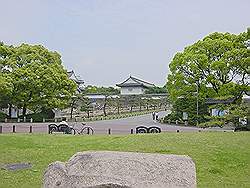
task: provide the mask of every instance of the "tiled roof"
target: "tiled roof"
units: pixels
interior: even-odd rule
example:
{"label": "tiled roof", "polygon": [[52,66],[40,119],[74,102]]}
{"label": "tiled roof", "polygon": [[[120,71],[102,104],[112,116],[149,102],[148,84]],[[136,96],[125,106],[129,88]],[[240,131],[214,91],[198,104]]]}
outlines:
{"label": "tiled roof", "polygon": [[205,103],[208,104],[229,104],[234,102],[235,98],[225,99],[224,100],[220,99],[207,98]]}
{"label": "tiled roof", "polygon": [[71,71],[67,71],[68,77],[71,77],[74,73],[74,71],[72,69]]}
{"label": "tiled roof", "polygon": [[[150,87],[154,87],[155,85],[153,84],[140,79],[130,76],[130,77],[123,82],[119,84],[116,84],[116,86],[121,87],[131,87],[135,86]],[[134,83],[130,83],[127,81],[132,80],[134,81]]]}
{"label": "tiled roof", "polygon": [[[73,80],[78,84],[83,84],[84,82],[82,79],[77,76],[76,75],[72,69],[71,71],[67,71],[68,77]],[[73,79],[72,77],[73,75]]]}

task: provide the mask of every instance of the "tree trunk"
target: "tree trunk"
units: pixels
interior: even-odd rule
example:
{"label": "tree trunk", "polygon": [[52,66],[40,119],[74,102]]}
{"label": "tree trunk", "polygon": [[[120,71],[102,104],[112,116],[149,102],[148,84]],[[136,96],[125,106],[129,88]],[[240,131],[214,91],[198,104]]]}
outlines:
{"label": "tree trunk", "polygon": [[73,116],[73,106],[71,106],[70,117],[72,120]]}
{"label": "tree trunk", "polygon": [[25,103],[23,106],[23,114],[22,112],[23,117],[26,116],[27,108]]}
{"label": "tree trunk", "polygon": [[8,108],[9,112],[8,110],[9,118],[11,118],[12,105],[13,104],[9,104],[9,110]]}
{"label": "tree trunk", "polygon": [[71,106],[70,117],[72,120],[73,116],[73,111],[75,104],[75,102],[77,101],[73,100]]}
{"label": "tree trunk", "polygon": [[20,112],[18,108],[17,110],[17,117],[19,117],[19,112]]}
{"label": "tree trunk", "polygon": [[104,116],[107,116],[106,111],[106,102],[103,107],[103,110]]}

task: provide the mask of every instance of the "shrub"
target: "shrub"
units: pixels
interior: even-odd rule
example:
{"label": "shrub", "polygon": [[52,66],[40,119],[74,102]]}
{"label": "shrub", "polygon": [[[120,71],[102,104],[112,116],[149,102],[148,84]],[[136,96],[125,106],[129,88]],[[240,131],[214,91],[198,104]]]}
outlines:
{"label": "shrub", "polygon": [[8,117],[8,115],[2,112],[0,112],[0,121],[4,121],[4,119]]}
{"label": "shrub", "polygon": [[[54,112],[51,110],[44,110],[38,113],[28,114],[26,115],[26,119],[30,119],[32,118],[34,122],[42,122],[43,120],[43,118],[48,119],[53,119],[55,116]],[[20,116],[20,118],[23,118],[23,116]]]}
{"label": "shrub", "polygon": [[223,127],[224,125],[224,121],[214,120],[212,121],[210,121],[199,124],[198,127],[204,128],[209,127]]}

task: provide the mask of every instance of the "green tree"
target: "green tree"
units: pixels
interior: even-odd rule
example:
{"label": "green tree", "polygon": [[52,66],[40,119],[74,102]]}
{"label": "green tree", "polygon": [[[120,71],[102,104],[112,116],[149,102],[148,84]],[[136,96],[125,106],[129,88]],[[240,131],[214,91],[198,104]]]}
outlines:
{"label": "green tree", "polygon": [[124,104],[124,100],[122,96],[118,96],[120,97],[116,97],[113,99],[113,103],[112,103],[116,110],[117,110],[117,114],[120,114],[120,111],[122,107]]}
{"label": "green tree", "polygon": [[100,87],[89,85],[83,90],[84,95],[85,94],[97,94],[104,95],[104,99],[103,100],[99,100],[99,103],[102,105],[103,113],[104,116],[107,116],[107,107],[112,106],[114,106],[114,98],[113,100],[112,95],[117,95],[121,92],[117,89],[112,87]]}
{"label": "green tree", "polygon": [[249,82],[250,53],[249,49],[249,35],[246,31],[238,35],[227,33],[217,33],[217,32],[209,35],[190,46],[186,47],[183,52],[178,52],[174,57],[169,66],[170,68],[170,73],[167,80],[167,87],[170,99],[173,104],[173,112],[172,116],[181,117],[178,111],[183,106],[180,102],[180,98],[183,98],[185,103],[189,104],[186,109],[181,109],[187,111],[188,109],[192,117],[195,117],[196,107],[195,102],[198,98],[199,106],[199,114],[204,115],[207,113],[204,104],[206,98],[234,98],[235,102],[239,102],[244,92],[249,91],[250,87]]}
{"label": "green tree", "polygon": [[80,110],[86,113],[88,118],[90,117],[90,112],[93,111],[93,106],[90,99],[89,98],[85,96],[86,97],[82,97]]}
{"label": "green tree", "polygon": [[147,94],[166,94],[167,93],[167,89],[165,84],[163,87],[156,87],[158,86],[148,88],[145,92]]}
{"label": "green tree", "polygon": [[178,52],[174,57],[169,66],[171,72],[168,76],[167,87],[172,101],[175,101],[178,97],[183,96],[187,97],[192,96],[198,87],[200,97],[204,98],[209,97],[232,96],[236,98],[240,98],[243,92],[249,89],[249,77],[250,53],[247,47],[247,42],[249,39],[246,32],[238,35],[227,33],[213,33],[192,45],[185,48],[183,52]]}
{"label": "green tree", "polygon": [[[76,89],[76,85],[73,81],[68,78],[66,70],[63,68],[60,55],[56,52],[52,52],[40,45],[33,45],[23,44],[17,47],[5,47],[12,53],[8,53],[10,55],[2,55],[1,67],[5,70],[2,74],[7,75],[11,78],[9,83],[12,87],[11,91],[8,95],[10,100],[9,101],[9,106],[15,105],[16,106],[23,109],[23,115],[25,115],[27,109],[38,111],[48,109],[57,108],[61,108],[65,107]],[[7,54],[5,53],[2,49],[2,54]]]}
{"label": "green tree", "polygon": [[246,118],[248,122],[248,126],[249,126],[250,114],[249,116],[250,112],[250,105],[246,103],[242,103],[239,105],[231,104],[229,108],[228,109],[228,114],[226,114],[225,118],[226,122],[231,122],[236,126],[241,126],[241,124],[239,120],[241,119],[245,119]]}
{"label": "green tree", "polygon": [[11,106],[8,104],[11,104],[11,100],[10,95],[12,93],[13,89],[12,79],[9,73],[11,69],[10,68],[8,65],[11,61],[11,59],[13,52],[13,47],[11,46],[4,45],[4,43],[2,42],[0,42],[0,108],[9,108],[9,117],[11,114]]}
{"label": "green tree", "polygon": [[10,101],[9,96],[12,91],[13,86],[12,83],[11,78],[7,75],[5,75],[0,72],[0,108],[8,108],[9,103]]}
{"label": "green tree", "polygon": [[101,87],[89,85],[83,90],[83,93],[88,94],[105,94],[103,95],[108,94],[108,95],[111,94],[118,94],[121,92],[117,89],[112,87]]}

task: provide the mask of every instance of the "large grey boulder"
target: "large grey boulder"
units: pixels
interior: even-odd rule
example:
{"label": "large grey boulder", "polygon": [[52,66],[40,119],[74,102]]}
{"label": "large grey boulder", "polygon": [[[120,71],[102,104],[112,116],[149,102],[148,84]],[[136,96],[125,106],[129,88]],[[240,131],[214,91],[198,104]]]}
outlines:
{"label": "large grey boulder", "polygon": [[195,165],[192,159],[187,156],[176,155],[156,154],[144,153],[122,152],[98,151],[89,152],[80,152],[71,157],[69,161],[65,163],[59,162],[55,162],[49,165],[44,174],[43,186],[46,188],[62,187],[73,188],[84,188],[88,187],[105,188],[126,188],[131,187],[146,188],[157,187],[161,188],[172,187],[196,187],[196,176]]}

